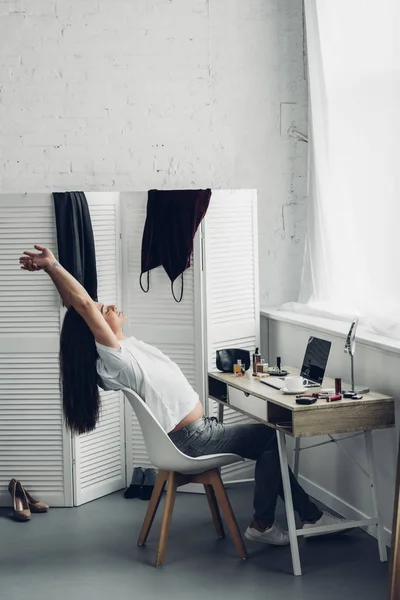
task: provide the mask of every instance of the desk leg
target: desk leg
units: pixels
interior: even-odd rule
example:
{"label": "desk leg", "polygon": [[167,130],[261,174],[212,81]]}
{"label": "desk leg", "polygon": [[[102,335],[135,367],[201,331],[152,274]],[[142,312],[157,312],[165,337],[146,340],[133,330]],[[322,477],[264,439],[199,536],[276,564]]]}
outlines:
{"label": "desk leg", "polygon": [[293,468],[293,472],[296,479],[298,478],[299,467],[300,449],[301,438],[296,436],[295,440],[294,455]]}
{"label": "desk leg", "polygon": [[286,512],[292,558],[293,569],[294,575],[302,575],[300,560],[294,513],[292,496],[290,484],[285,433],[282,431],[277,431],[277,440],[278,444],[282,478]]}
{"label": "desk leg", "polygon": [[387,561],[387,553],[386,546],[384,542],[383,533],[382,520],[380,515],[377,494],[377,481],[374,457],[373,446],[372,431],[365,431],[365,437],[367,454],[369,466],[369,475],[374,515],[378,520],[377,529],[377,533],[379,552],[380,559],[383,563]]}

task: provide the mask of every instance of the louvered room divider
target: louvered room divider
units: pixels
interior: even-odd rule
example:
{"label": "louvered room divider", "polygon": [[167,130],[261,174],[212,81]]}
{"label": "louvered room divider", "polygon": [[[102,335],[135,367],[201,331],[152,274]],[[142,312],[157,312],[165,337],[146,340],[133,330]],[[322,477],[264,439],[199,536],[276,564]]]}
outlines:
{"label": "louvered room divider", "polygon": [[[150,466],[139,425],[130,407],[118,392],[103,392],[101,418],[95,431],[81,436],[72,436],[64,427],[62,416],[58,364],[59,334],[64,310],[49,278],[44,273],[25,273],[17,268],[20,252],[38,243],[56,250],[56,233],[52,198],[50,194],[0,195],[0,504],[9,505],[7,486],[10,477],[20,478],[30,490],[54,506],[78,505],[125,487],[129,481],[134,466]],[[191,265],[184,275],[184,291],[182,303],[176,303],[171,294],[170,282],[162,267],[150,273],[150,290],[146,295],[139,286],[142,234],[146,216],[147,192],[109,193],[87,193],[95,238],[99,285],[99,298],[102,302],[119,304],[127,315],[125,334],[134,336],[158,347],[177,363],[207,405],[207,371],[215,367],[215,352],[217,348],[240,347],[252,351],[259,342],[259,320],[256,192],[252,190],[213,190],[208,212],[196,235]],[[247,464],[225,467],[224,478],[231,480],[242,477]],[[224,420],[231,424],[245,419],[227,409]],[[215,413],[214,402],[207,407],[211,415]]]}

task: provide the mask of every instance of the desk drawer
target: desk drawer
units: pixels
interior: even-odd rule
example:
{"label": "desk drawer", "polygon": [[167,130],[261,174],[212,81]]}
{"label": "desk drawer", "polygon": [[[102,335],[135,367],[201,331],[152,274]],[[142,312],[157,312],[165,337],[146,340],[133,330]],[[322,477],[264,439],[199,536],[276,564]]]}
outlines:
{"label": "desk drawer", "polygon": [[263,421],[267,421],[267,404],[265,400],[251,395],[247,395],[242,391],[229,385],[229,405],[235,408],[242,410],[250,416],[253,416],[263,420]]}

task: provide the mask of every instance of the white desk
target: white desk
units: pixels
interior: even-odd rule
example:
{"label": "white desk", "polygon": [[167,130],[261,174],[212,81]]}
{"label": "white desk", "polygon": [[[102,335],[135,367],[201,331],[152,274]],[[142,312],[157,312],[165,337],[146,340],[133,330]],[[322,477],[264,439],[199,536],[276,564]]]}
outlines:
{"label": "white desk", "polygon": [[[364,434],[369,467],[368,472],[356,463],[370,480],[373,511],[373,518],[351,521],[333,526],[314,528],[314,532],[329,532],[341,530],[351,527],[360,527],[372,524],[376,526],[380,561],[387,561],[386,547],[383,540],[383,531],[375,489],[376,478],[371,430],[392,427],[395,422],[393,398],[374,392],[366,393],[361,400],[344,399],[329,403],[324,400],[319,400],[313,405],[297,405],[293,395],[283,395],[280,391],[262,383],[248,372],[244,377],[218,372],[208,372],[208,396],[220,403],[268,425],[276,429],[281,467],[284,495],[294,574],[301,575],[301,567],[297,538],[306,533],[301,529],[296,529],[290,483],[286,444],[286,434],[295,438],[294,472],[297,477],[301,437],[328,435],[330,440],[321,444],[336,442],[339,448],[344,451],[332,435],[340,433],[351,433],[350,437]],[[334,388],[334,380],[325,377],[322,388]],[[284,367],[293,375],[299,374],[299,370],[292,367]],[[311,392],[319,388],[310,388]],[[352,460],[351,456],[344,452]]]}

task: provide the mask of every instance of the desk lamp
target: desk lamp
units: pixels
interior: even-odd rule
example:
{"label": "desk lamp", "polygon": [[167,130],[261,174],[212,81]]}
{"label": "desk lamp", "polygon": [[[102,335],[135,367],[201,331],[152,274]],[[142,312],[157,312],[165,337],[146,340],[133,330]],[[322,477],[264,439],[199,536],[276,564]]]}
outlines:
{"label": "desk lamp", "polygon": [[357,394],[361,394],[369,392],[369,388],[365,386],[355,386],[354,373],[354,364],[355,342],[355,337],[356,331],[358,324],[358,318],[352,322],[352,323],[346,339],[344,351],[345,353],[350,355],[351,365],[351,388],[344,390],[344,392],[352,392]]}

